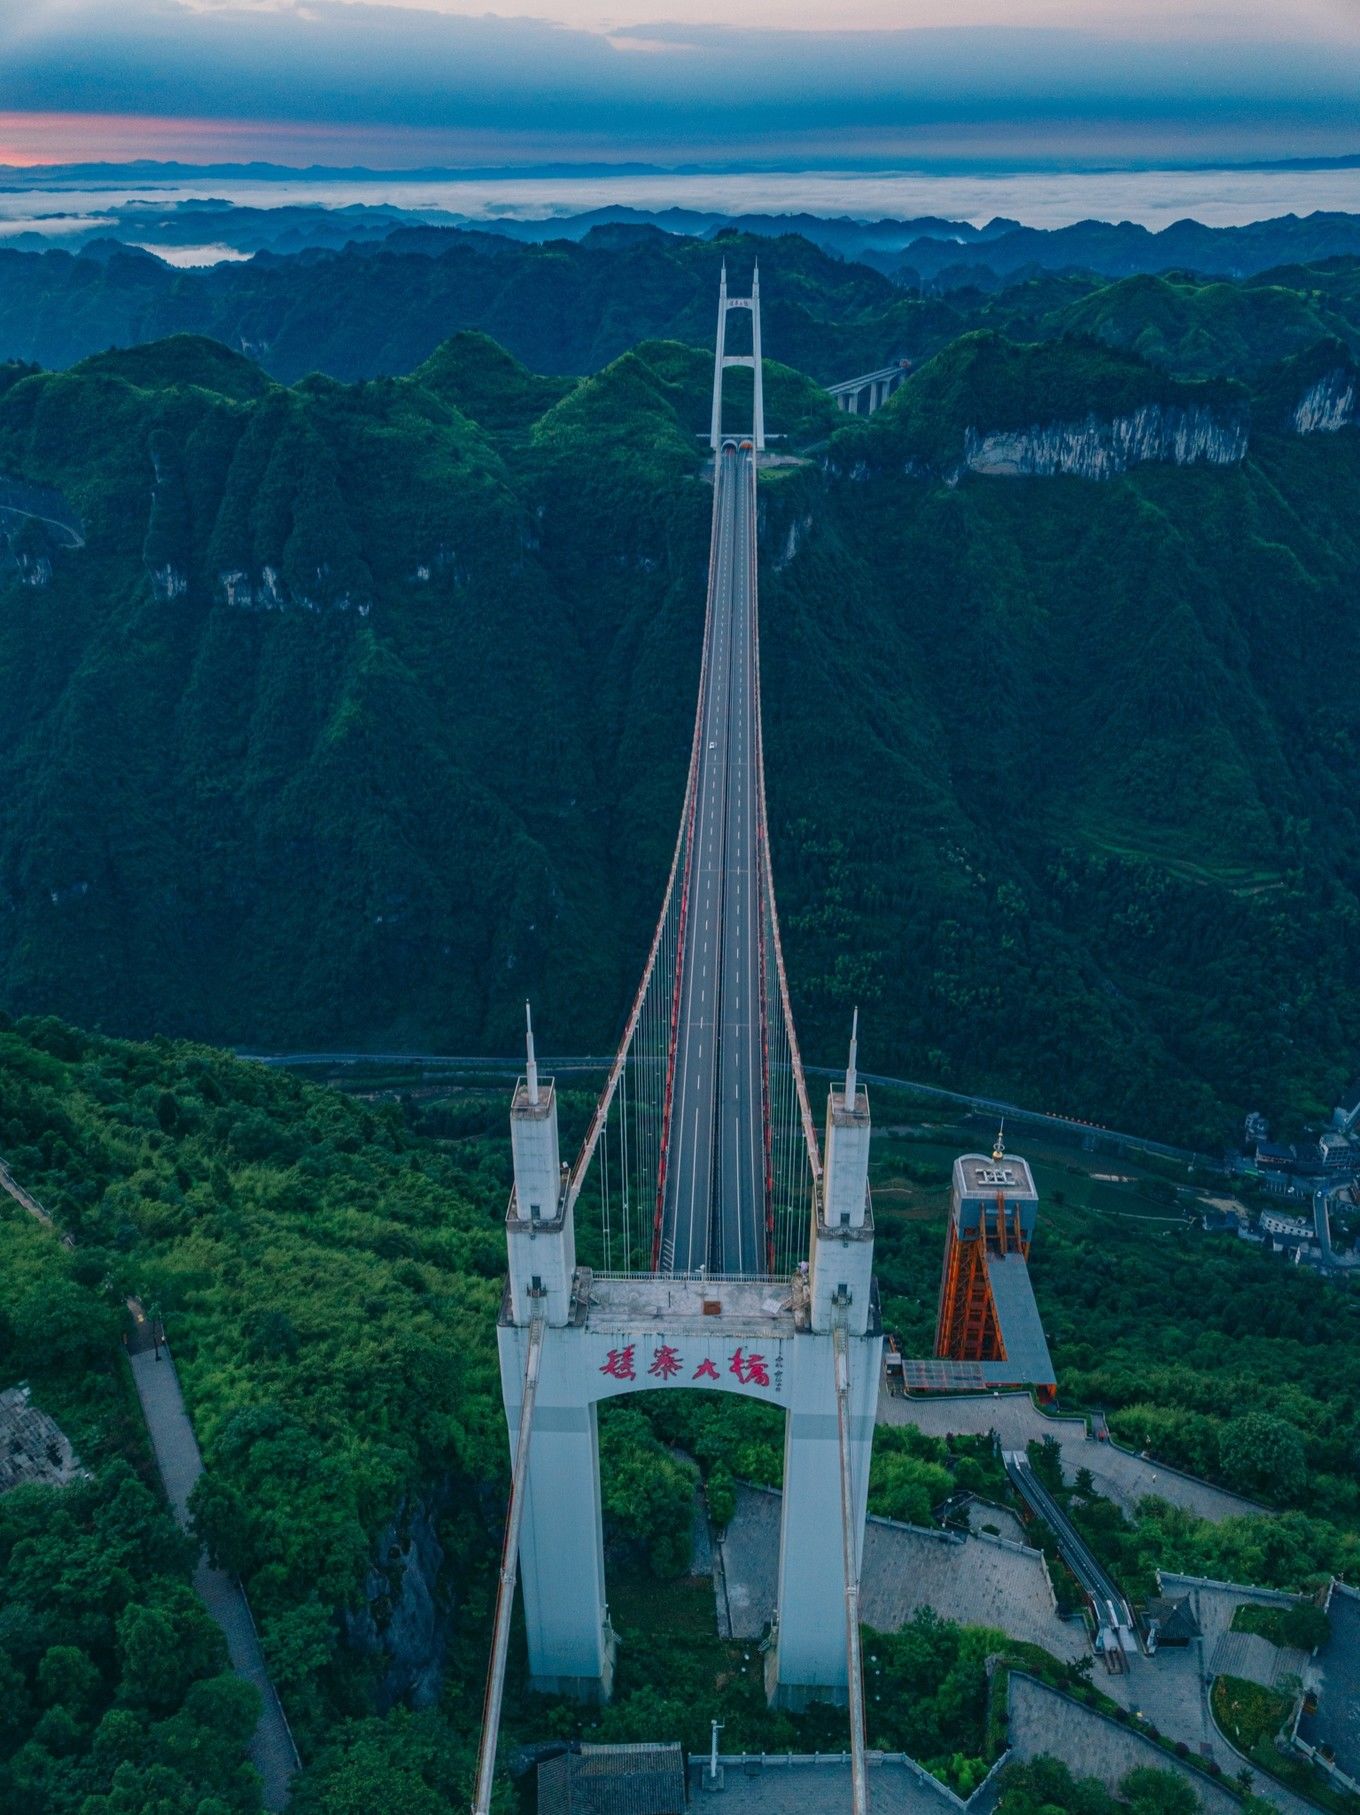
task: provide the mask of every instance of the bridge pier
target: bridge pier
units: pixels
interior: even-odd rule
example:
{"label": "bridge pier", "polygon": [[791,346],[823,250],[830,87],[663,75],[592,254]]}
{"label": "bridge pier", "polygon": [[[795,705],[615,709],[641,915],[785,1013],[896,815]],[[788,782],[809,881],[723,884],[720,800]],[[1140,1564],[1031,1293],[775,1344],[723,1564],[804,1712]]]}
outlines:
{"label": "bridge pier", "polygon": [[[873,1283],[874,1228],[867,1184],[871,1126],[867,1094],[857,1083],[857,1015],[844,1089],[828,1091],[823,1184],[815,1205],[808,1279],[809,1329],[796,1340],[794,1382],[786,1434],[777,1620],[766,1685],[777,1705],[797,1710],[813,1700],[848,1700],[851,1644],[846,1622],[857,1619],[857,1588],[862,1556],[882,1343]],[[838,1404],[835,1349],[838,1340],[844,1343],[849,1381],[845,1405]],[[847,1581],[847,1554],[855,1577]]]}
{"label": "bridge pier", "polygon": [[[800,1333],[795,1342],[791,1403],[786,1425],[777,1618],[766,1667],[766,1692],[775,1706],[797,1712],[817,1701],[844,1704],[848,1699],[846,1601],[833,1337],[830,1331]],[[876,1333],[849,1339],[851,1488],[856,1577],[861,1567],[882,1340]]]}
{"label": "bridge pier", "polygon": [[[608,1618],[604,1569],[597,1412],[581,1378],[581,1344],[571,1342],[574,1331],[549,1328],[543,1332],[543,1353],[529,1454],[519,1552],[531,1690],[569,1697],[588,1703],[608,1702],[612,1688],[615,1642]],[[502,1322],[498,1330],[503,1394],[512,1455],[518,1438],[529,1330]]]}

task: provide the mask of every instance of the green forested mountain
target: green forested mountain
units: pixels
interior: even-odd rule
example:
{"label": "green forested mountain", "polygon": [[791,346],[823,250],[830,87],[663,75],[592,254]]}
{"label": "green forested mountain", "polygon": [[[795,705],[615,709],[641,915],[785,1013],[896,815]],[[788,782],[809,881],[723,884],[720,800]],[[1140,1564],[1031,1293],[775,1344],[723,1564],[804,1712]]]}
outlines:
{"label": "green forested mountain", "polygon": [[[534,377],[484,337],[459,335],[403,377],[350,385],[314,375],[287,389],[213,341],[182,336],[50,374],[9,367],[0,396],[0,476],[30,487],[0,586],[0,988],[7,1004],[137,1033],[166,1031],[252,1045],[508,1050],[526,992],[557,1050],[612,1046],[650,931],[679,810],[697,673],[709,509],[701,467],[711,357],[701,348],[646,342],[584,381]],[[796,371],[770,368],[766,416],[811,457],[763,477],[762,659],[773,850],[804,1047],[830,1056],[857,1001],[874,1065],[1206,1141],[1251,1102],[1288,1119],[1328,1102],[1354,1065],[1360,982],[1360,834],[1355,809],[1359,434],[1294,432],[1297,401],[1321,384],[1344,422],[1349,350],[1336,338],[1269,366],[1223,357],[1173,313],[1202,307],[1193,285],[1163,285],[1158,359],[1057,334],[1059,315],[1087,306],[1065,279],[1040,279],[1009,294],[1018,341],[992,327],[951,340],[873,420],[847,421]],[[801,247],[787,269],[767,245],[768,345],[785,351],[778,310],[803,308],[811,259],[840,272],[849,317],[886,281]],[[1337,329],[1336,271],[1284,285],[1305,307]],[[694,271],[695,340],[706,339],[713,271]],[[715,261],[719,249],[688,242],[673,258]]]}

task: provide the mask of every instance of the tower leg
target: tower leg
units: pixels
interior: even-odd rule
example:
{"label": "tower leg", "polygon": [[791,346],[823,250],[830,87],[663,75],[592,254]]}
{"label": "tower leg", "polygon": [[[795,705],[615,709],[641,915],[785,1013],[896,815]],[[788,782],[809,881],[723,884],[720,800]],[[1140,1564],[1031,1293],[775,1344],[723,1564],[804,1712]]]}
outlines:
{"label": "tower leg", "polygon": [[[776,1706],[799,1710],[814,1701],[847,1701],[846,1617],[833,1339],[829,1333],[800,1333],[794,1346],[794,1370],[786,1432],[776,1641],[767,1663],[767,1688]],[[881,1353],[881,1336],[850,1337],[850,1438],[856,1569],[861,1565]]]}
{"label": "tower leg", "polygon": [[[544,1350],[529,1458],[519,1556],[531,1689],[541,1693],[571,1696],[589,1702],[608,1701],[612,1685],[614,1642],[608,1623],[605,1592],[596,1404],[572,1398],[569,1387],[577,1373],[564,1349],[571,1332],[544,1331]],[[518,1434],[527,1330],[503,1324],[498,1331],[503,1394],[512,1454]]]}
{"label": "tower leg", "polygon": [[753,276],[752,293],[753,337],[753,439],[756,452],[763,451],[766,445],[763,400],[763,369],[758,266]]}
{"label": "tower leg", "polygon": [[726,271],[724,262],[721,275],[716,338],[715,343],[715,367],[712,406],[711,433],[711,447],[716,452],[720,445],[722,437],[722,402],[726,320],[728,311],[727,298]]}

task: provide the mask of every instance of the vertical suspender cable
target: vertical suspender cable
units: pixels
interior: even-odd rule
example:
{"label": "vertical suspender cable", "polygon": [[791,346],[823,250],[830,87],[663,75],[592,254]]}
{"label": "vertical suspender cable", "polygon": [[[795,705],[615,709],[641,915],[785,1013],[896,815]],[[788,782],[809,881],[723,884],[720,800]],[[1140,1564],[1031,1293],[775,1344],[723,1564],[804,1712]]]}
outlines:
{"label": "vertical suspender cable", "polygon": [[846,1334],[842,1325],[833,1330],[841,1499],[848,1686],[852,1775],[852,1809],[855,1815],[868,1815],[869,1806],[866,1767],[858,1573],[856,1553],[850,1449],[849,1371]]}
{"label": "vertical suspender cable", "polygon": [[490,1815],[503,1687],[518,1564],[518,1550],[533,1416],[541,1359],[544,1324],[540,1314],[530,1323],[524,1387],[503,1544],[493,1638],[484,1703],[475,1794],[471,1815]]}

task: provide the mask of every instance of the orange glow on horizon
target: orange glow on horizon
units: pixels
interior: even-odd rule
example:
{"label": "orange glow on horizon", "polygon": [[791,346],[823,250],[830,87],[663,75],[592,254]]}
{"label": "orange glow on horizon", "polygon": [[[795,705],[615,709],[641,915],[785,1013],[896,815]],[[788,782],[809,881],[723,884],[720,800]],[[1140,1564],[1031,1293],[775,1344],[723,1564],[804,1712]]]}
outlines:
{"label": "orange glow on horizon", "polygon": [[98,114],[43,112],[0,112],[0,163],[25,168],[43,164],[121,161],[143,156],[173,157],[180,148],[202,152],[212,141],[239,147],[241,136],[289,131],[288,126],[134,114]]}
{"label": "orange glow on horizon", "polygon": [[[50,165],[132,162],[139,159],[192,163],[268,163],[300,168],[309,165],[362,166],[373,170],[404,169],[419,165],[512,164],[563,156],[562,143],[547,131],[420,127],[375,122],[340,125],[283,120],[137,114],[0,111],[0,166],[25,169]],[[592,135],[573,134],[568,155],[610,160],[646,155],[650,147],[631,145],[603,129]]]}
{"label": "orange glow on horizon", "polygon": [[279,153],[290,151],[307,162],[352,158],[359,143],[383,136],[371,128],[348,129],[279,120],[252,120],[140,114],[0,111],[0,165],[23,168],[53,164],[132,161],[138,158],[192,161],[276,161]]}

